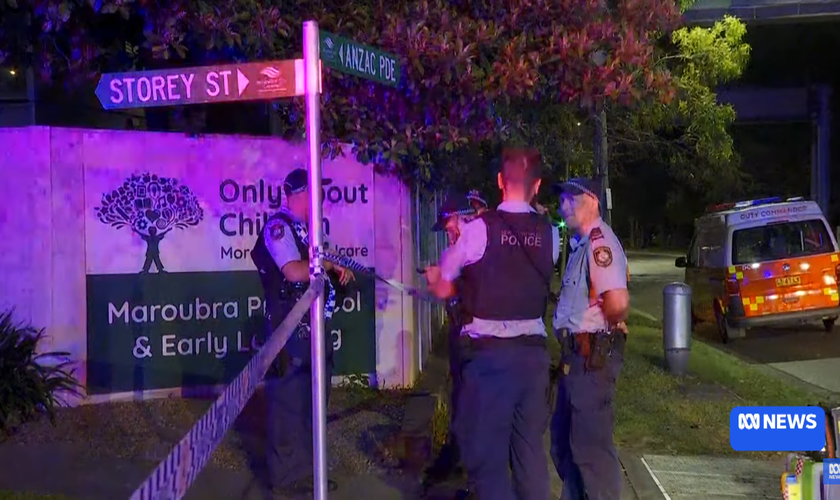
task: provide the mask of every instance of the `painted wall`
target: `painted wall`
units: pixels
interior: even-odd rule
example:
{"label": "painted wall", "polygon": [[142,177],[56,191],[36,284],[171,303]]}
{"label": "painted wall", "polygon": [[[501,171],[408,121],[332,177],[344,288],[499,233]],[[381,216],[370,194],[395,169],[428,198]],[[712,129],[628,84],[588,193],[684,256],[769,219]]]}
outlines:
{"label": "painted wall", "polygon": [[[291,169],[306,165],[305,147],[271,139],[215,136],[193,139],[177,134],[117,131],[97,131],[33,127],[0,130],[0,168],[4,177],[0,193],[0,308],[15,307],[17,318],[48,329],[51,350],[69,351],[78,364],[78,374],[93,400],[117,398],[142,391],[154,396],[230,381],[246,362],[261,335],[261,287],[248,254],[263,220],[282,203],[282,180]],[[373,174],[372,169],[346,157],[323,163],[326,241],[384,276],[412,285],[415,280],[410,191],[394,179]],[[418,373],[413,300],[381,283],[361,277],[346,291],[341,309],[327,326],[335,345],[337,374],[369,373],[379,386],[409,385]]]}

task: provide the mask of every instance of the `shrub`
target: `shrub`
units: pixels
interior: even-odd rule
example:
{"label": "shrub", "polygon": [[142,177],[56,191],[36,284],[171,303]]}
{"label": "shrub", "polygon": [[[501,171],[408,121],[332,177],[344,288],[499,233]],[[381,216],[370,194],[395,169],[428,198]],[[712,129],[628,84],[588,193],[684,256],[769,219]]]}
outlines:
{"label": "shrub", "polygon": [[13,319],[13,310],[0,313],[0,438],[10,435],[21,425],[35,418],[40,414],[46,414],[54,424],[56,408],[66,404],[61,395],[81,395],[79,384],[70,368],[69,352],[39,352],[39,347],[45,336],[45,329],[39,330],[28,324],[16,323]]}
{"label": "shrub", "polygon": [[434,454],[439,453],[441,449],[447,441],[449,433],[449,420],[450,422],[449,412],[448,395],[445,392],[437,395],[435,408],[432,421],[432,450]]}

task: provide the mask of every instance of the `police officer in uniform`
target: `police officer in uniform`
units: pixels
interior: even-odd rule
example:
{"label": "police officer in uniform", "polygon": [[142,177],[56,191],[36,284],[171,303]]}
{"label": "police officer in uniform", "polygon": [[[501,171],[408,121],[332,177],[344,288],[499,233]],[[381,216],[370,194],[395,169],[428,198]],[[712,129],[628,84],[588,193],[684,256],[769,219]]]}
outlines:
{"label": "police officer in uniform", "polygon": [[460,237],[443,255],[439,264],[426,269],[429,291],[441,298],[451,298],[455,292],[454,282],[462,277],[461,297],[464,316],[460,339],[462,343],[461,387],[455,429],[464,465],[477,496],[483,500],[546,499],[549,495],[548,465],[542,438],[548,426],[549,361],[543,317],[546,308],[554,264],[559,254],[559,233],[545,218],[535,213],[530,204],[540,185],[540,156],[536,151],[524,149],[505,149],[498,181],[503,200],[496,210],[490,210],[460,227]]}
{"label": "police officer in uniform", "polygon": [[[454,424],[458,410],[459,395],[461,388],[461,346],[459,340],[462,323],[461,303],[457,293],[461,279],[455,281],[456,294],[447,300],[446,306],[448,329],[448,346],[450,378],[452,386],[450,397],[449,415],[450,419],[448,440],[441,449],[435,461],[430,468],[426,470],[425,488],[435,482],[444,481],[457,474],[460,455],[454,431]],[[460,226],[476,214],[478,209],[486,209],[486,204],[477,190],[471,190],[467,196],[456,193],[450,194],[441,205],[436,223],[432,227],[433,231],[446,231],[448,242],[450,247],[456,243],[460,236]]]}
{"label": "police officer in uniform", "polygon": [[[311,492],[313,488],[311,354],[309,314],[305,314],[267,374],[265,388],[268,405],[267,442],[266,450],[269,481],[276,492],[298,494]],[[284,180],[285,206],[267,221],[251,254],[260,276],[264,291],[268,331],[273,332],[281,323],[308,287],[310,278],[308,229],[309,213],[309,195],[307,171],[295,168]],[[335,289],[331,281],[335,279],[343,285],[354,279],[353,272],[325,262],[325,267],[331,277],[325,287],[325,318],[329,320],[335,309]],[[326,337],[327,381],[330,380],[333,348],[332,339]],[[327,485],[332,492],[337,486],[332,480]]]}
{"label": "police officer in uniform", "polygon": [[616,381],[621,369],[627,330],[624,324],[629,308],[627,259],[618,238],[600,217],[598,194],[600,190],[598,183],[590,179],[572,179],[555,187],[560,195],[560,211],[568,227],[574,234],[570,242],[571,249],[553,321],[556,334],[561,346],[561,371],[559,375],[556,408],[551,425],[551,455],[564,487],[562,498],[574,500],[620,500],[622,484],[622,470],[613,441],[613,402]]}
{"label": "police officer in uniform", "polygon": [[471,189],[468,193],[466,197],[469,202],[471,208],[476,211],[476,215],[480,215],[488,210],[488,204],[487,202],[479,190],[475,189]]}

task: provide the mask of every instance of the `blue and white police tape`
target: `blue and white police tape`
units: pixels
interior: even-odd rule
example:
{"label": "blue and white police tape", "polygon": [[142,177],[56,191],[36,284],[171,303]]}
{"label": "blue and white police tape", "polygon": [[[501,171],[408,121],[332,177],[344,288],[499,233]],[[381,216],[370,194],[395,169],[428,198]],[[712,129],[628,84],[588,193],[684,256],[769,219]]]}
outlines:
{"label": "blue and white police tape", "polygon": [[375,273],[374,269],[360,263],[349,257],[330,253],[325,251],[322,256],[326,260],[332,263],[358,273],[372,276],[377,279],[402,292],[426,301],[435,302],[440,300],[427,292],[419,290],[415,288],[407,286],[395,280],[385,278]]}
{"label": "blue and white police tape", "polygon": [[816,406],[806,407],[734,407],[730,414],[730,444],[734,451],[820,451],[826,446],[825,409]]}
{"label": "blue and white police tape", "polygon": [[324,278],[317,278],[310,286],[285,319],[237,377],[227,387],[212,406],[190,430],[151,474],[133,493],[129,500],[181,500],[211,456],[264,377],[270,365],[291,336],[301,319],[309,310],[316,297],[324,290]]}

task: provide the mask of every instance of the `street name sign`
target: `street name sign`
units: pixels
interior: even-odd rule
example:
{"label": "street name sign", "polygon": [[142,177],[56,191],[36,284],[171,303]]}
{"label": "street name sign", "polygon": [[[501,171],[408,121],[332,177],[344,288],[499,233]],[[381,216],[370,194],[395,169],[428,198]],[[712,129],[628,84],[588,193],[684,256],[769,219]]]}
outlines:
{"label": "street name sign", "polygon": [[320,58],[323,64],[336,70],[356,76],[368,79],[394,87],[398,86],[401,74],[401,69],[396,56],[325,31],[320,31]]}
{"label": "street name sign", "polygon": [[304,95],[303,59],[299,59],[173,69],[103,74],[100,79],[95,92],[105,110],[193,104],[276,99]]}

